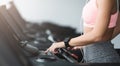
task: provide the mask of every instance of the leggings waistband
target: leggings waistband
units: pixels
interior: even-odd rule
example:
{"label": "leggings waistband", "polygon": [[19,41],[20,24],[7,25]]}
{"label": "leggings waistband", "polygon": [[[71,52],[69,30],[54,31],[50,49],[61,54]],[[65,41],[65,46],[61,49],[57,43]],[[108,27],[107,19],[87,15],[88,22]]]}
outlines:
{"label": "leggings waistband", "polygon": [[[105,56],[110,56],[108,57],[112,59],[113,57],[115,58],[116,56],[118,59],[118,54],[117,53],[114,49],[114,47],[112,43],[110,42],[112,41],[107,41],[105,42],[99,42],[85,46],[83,49],[84,53],[84,58],[87,62],[88,61],[95,59],[95,63],[97,59],[98,60],[102,60],[100,62],[103,60],[107,60],[109,59]],[[113,59],[113,61],[114,60],[116,59]],[[104,57],[104,58],[103,59],[103,57]],[[106,57],[106,58],[105,59],[105,57]]]}

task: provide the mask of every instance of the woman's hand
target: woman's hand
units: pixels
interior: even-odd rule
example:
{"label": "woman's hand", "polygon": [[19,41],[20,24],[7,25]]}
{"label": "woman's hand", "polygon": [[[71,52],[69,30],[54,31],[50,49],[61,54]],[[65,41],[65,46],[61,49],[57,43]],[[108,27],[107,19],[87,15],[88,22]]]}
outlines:
{"label": "woman's hand", "polygon": [[61,48],[65,47],[64,42],[55,42],[57,43],[53,43],[45,52],[45,53],[50,52],[54,53],[58,53],[57,49],[60,48]]}

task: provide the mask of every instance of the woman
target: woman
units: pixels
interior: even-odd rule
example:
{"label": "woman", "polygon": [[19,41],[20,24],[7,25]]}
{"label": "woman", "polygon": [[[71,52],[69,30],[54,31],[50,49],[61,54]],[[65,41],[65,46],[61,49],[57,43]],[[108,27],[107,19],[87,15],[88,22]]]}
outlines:
{"label": "woman", "polygon": [[120,62],[120,58],[117,53],[114,49],[113,44],[109,41],[111,41],[112,37],[116,36],[119,33],[115,33],[114,29],[115,29],[118,16],[119,12],[118,3],[117,5],[117,0],[90,0],[86,5],[83,10],[83,14],[82,14],[84,21],[84,34],[81,36],[80,36],[73,38],[69,39],[66,41],[65,41],[54,43],[46,50],[46,52],[50,51],[54,53],[57,53],[56,49],[58,48],[69,47],[82,47],[84,51],[84,59],[86,63],[115,63]]}

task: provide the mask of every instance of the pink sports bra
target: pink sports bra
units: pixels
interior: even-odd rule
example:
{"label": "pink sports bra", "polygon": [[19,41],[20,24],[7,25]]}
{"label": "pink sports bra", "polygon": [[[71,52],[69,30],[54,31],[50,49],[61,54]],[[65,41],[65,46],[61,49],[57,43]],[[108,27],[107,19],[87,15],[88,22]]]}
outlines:
{"label": "pink sports bra", "polygon": [[[96,0],[90,0],[85,6],[83,9],[82,17],[84,21],[84,26],[89,27],[94,27],[95,22],[98,12],[98,10],[96,4]],[[108,28],[111,28],[116,26],[117,19],[119,11],[115,12],[117,13],[111,15],[110,23],[109,24]]]}

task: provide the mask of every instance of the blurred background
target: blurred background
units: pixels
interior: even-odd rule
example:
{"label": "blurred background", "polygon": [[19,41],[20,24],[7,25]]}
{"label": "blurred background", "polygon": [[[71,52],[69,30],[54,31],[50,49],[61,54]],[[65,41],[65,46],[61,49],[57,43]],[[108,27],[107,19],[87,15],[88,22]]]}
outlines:
{"label": "blurred background", "polygon": [[[68,26],[76,29],[76,32],[82,32],[82,23],[79,22],[82,22],[81,17],[82,10],[84,5],[85,5],[85,0],[14,0],[14,2],[19,12],[23,18],[24,19],[29,22],[34,23],[41,23],[45,21],[46,21],[57,24],[63,26]],[[120,35],[118,36],[114,39],[111,41],[113,42],[115,46],[113,47],[118,48],[120,48]],[[0,5],[7,4],[7,8],[11,7],[10,6],[8,3],[9,1],[13,1],[11,0],[0,0]]]}

